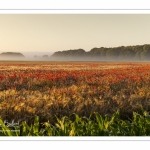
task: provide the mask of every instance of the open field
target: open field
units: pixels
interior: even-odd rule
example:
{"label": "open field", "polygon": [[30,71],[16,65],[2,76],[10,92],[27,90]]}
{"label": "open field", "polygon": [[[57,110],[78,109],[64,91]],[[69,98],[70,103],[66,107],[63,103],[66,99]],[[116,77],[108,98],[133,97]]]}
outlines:
{"label": "open field", "polygon": [[89,117],[92,112],[97,112],[103,116],[107,114],[110,116],[119,110],[121,119],[127,119],[132,118],[133,111],[141,113],[141,108],[149,112],[150,108],[150,63],[146,62],[140,63],[117,63],[108,62],[110,63],[102,62],[14,62],[4,62],[0,62],[0,117],[4,120],[6,119],[11,121],[13,119],[17,121],[26,121],[29,123],[33,122],[36,115],[40,117],[40,121],[43,122],[49,120],[53,125],[56,121],[55,115],[60,118],[75,113],[82,117],[84,116]]}

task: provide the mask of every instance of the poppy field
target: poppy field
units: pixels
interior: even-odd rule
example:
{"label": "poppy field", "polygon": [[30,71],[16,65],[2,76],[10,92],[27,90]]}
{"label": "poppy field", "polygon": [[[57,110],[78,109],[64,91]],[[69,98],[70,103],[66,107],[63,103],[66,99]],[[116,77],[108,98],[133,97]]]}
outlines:
{"label": "poppy field", "polygon": [[50,121],[50,123],[54,125],[58,122],[58,118],[62,118],[65,116],[70,116],[71,121],[75,119],[72,114],[76,114],[80,117],[84,117],[89,118],[93,113],[97,113],[103,117],[107,114],[110,118],[119,110],[119,118],[123,120],[128,120],[133,119],[133,111],[142,114],[142,110],[149,111],[150,109],[150,63],[146,62],[138,63],[140,62],[131,62],[133,63],[125,62],[22,62],[14,62],[4,62],[4,61],[0,63],[0,118],[3,120],[13,120],[21,122],[26,121],[27,124],[32,124],[36,116],[38,116],[40,122],[45,122]]}

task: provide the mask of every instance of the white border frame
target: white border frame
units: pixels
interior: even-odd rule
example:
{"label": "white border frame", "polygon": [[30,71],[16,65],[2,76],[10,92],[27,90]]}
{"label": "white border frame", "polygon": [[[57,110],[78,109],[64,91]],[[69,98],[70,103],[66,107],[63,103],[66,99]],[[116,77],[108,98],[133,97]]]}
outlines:
{"label": "white border frame", "polygon": [[[139,4],[139,0],[134,2],[130,0],[123,1],[117,0],[113,0],[107,1],[109,0],[103,0],[102,5],[103,6],[93,5],[88,5],[84,6],[85,2],[85,0],[81,2],[81,0],[76,0],[77,3],[75,6],[79,5],[77,4],[82,4],[81,5],[79,9],[75,9],[75,7],[73,7],[73,4],[68,6],[65,9],[64,5],[60,5],[65,2],[64,1],[66,2],[66,0],[59,0],[54,2],[54,0],[53,0],[54,8],[52,5],[51,9],[47,9],[47,5],[41,5],[41,1],[35,8],[34,3],[38,4],[37,3],[37,0],[32,0],[28,1],[26,0],[26,4],[24,6],[20,7],[21,3],[22,0],[18,0],[19,3],[14,5],[17,1],[17,0],[11,1],[13,0],[1,0],[0,3],[0,14],[150,14],[150,9],[147,8],[148,5],[150,1],[146,0],[147,1],[141,1]],[[100,141],[150,141],[150,137],[140,137],[136,136],[132,137],[131,136],[127,137],[121,137],[123,136],[117,137],[105,137],[101,136],[93,137],[92,136],[86,137],[39,137],[24,137],[18,136],[20,137],[0,137],[0,141],[51,141]],[[108,6],[109,1],[114,3],[110,6]],[[88,0],[86,0],[86,3],[90,1]],[[59,2],[59,7],[58,5],[56,9],[56,4],[57,6]],[[116,6],[116,3],[120,4]],[[148,143],[146,143],[146,146],[148,146]],[[127,145],[124,145],[125,149]],[[122,147],[118,148],[122,150]],[[107,144],[106,147],[103,147],[107,149]],[[137,149],[136,145],[134,148]],[[123,4],[120,6],[121,2]],[[66,9],[70,7],[71,9]],[[35,146],[34,148],[39,148]],[[87,148],[88,149],[89,148],[85,146],[85,148]],[[136,2],[137,5],[135,5],[135,2]],[[129,8],[128,4],[129,5],[131,6]],[[100,7],[100,9],[96,8]],[[144,148],[144,144],[142,147]],[[93,3],[94,1],[91,0]],[[61,148],[61,144],[60,147],[58,148]],[[30,8],[27,7],[31,6],[30,7]],[[131,9],[134,8],[136,9]],[[11,144],[10,147],[11,149]]]}

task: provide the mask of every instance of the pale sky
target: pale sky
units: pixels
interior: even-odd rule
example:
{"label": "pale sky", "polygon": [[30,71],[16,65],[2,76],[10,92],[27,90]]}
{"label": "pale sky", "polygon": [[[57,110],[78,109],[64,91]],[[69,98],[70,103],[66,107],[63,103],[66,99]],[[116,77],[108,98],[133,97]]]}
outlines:
{"label": "pale sky", "polygon": [[47,52],[52,53],[56,51],[61,51],[65,50],[82,48],[86,51],[90,51],[93,47],[112,47],[132,45],[137,45],[150,44],[150,15],[142,14],[141,15],[137,14],[125,14],[127,15],[119,14],[9,14],[0,14],[0,53],[3,52]]}

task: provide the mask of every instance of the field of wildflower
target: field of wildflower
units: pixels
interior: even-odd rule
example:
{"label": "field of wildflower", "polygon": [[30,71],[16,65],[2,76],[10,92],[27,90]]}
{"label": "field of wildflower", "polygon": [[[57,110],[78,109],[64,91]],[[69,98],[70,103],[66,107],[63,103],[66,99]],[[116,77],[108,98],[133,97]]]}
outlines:
{"label": "field of wildflower", "polygon": [[133,112],[142,113],[142,110],[150,111],[150,63],[146,62],[139,63],[135,62],[130,63],[124,62],[27,62],[23,61],[18,62],[12,61],[13,62],[0,61],[0,118],[4,120],[15,120],[20,122],[25,121],[30,124],[33,123],[35,116],[39,117],[41,122],[45,122],[49,120],[52,124],[56,124],[57,118],[61,118],[73,114],[77,114],[81,117],[88,117],[95,112],[103,116],[107,115],[111,117],[119,109],[121,119],[125,120],[132,119]]}

